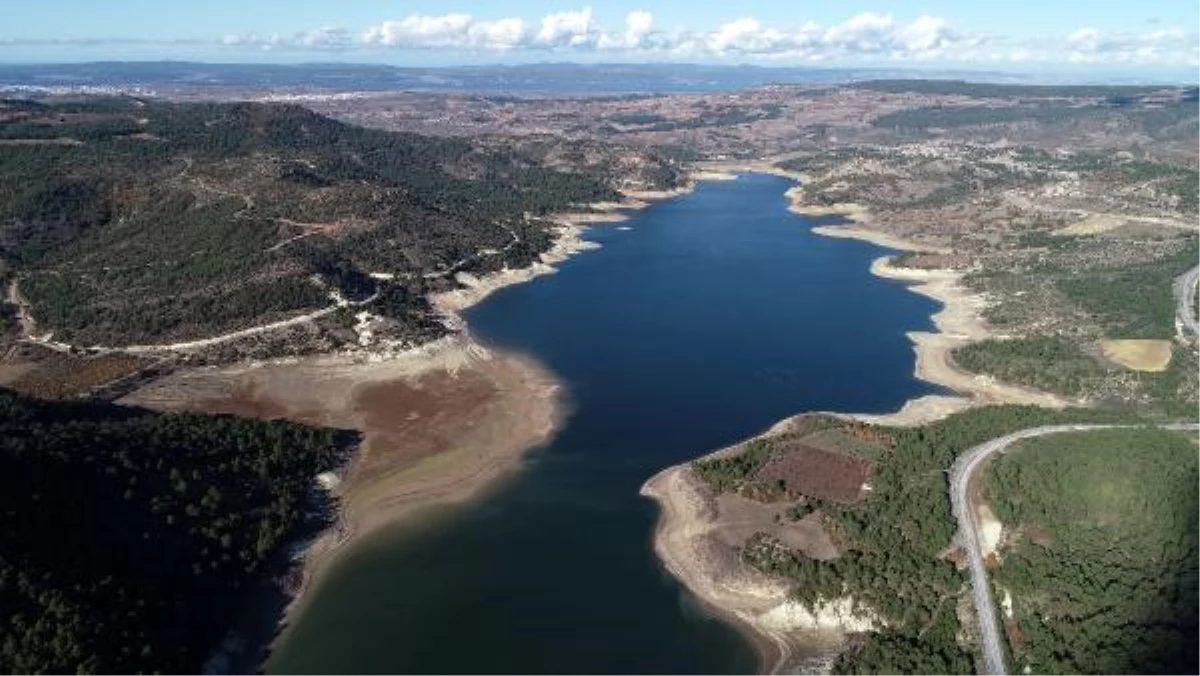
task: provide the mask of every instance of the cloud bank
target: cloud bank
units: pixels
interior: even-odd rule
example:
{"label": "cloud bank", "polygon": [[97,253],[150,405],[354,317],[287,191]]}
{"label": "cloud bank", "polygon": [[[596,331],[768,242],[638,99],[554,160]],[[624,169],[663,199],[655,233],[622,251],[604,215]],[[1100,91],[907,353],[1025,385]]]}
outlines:
{"label": "cloud bank", "polygon": [[536,23],[517,18],[495,20],[479,19],[463,12],[440,15],[411,15],[402,19],[385,21],[365,30],[359,39],[362,45],[376,48],[482,50],[522,50],[567,53],[592,52],[619,52],[639,56],[688,55],[698,57],[751,57],[822,60],[860,56],[882,56],[892,58],[927,58],[940,56],[949,50],[977,45],[981,38],[956,32],[941,18],[922,16],[910,22],[898,22],[891,14],[863,13],[828,28],[810,22],[792,29],[774,29],[751,17],[738,18],[705,32],[679,30],[669,33],[656,29],[653,13],[644,9],[627,13],[622,27],[608,31],[600,26],[590,8],[549,14]]}
{"label": "cloud bank", "polygon": [[[460,55],[526,54],[529,58],[600,59],[635,61],[706,61],[837,64],[907,62],[1002,64],[1095,64],[1157,66],[1200,66],[1200,34],[1193,28],[1151,26],[1146,31],[1106,32],[1083,26],[1067,34],[1020,38],[961,29],[940,17],[924,15],[902,21],[889,13],[864,12],[828,26],[809,21],[793,25],[769,25],[749,15],[704,29],[660,29],[651,10],[636,10],[603,23],[590,7],[551,13],[536,19],[520,17],[484,18],[456,10],[442,14],[414,14],[356,29],[328,26],[289,35],[230,34],[213,41],[232,50],[238,49],[342,52],[437,51]],[[69,44],[73,41],[0,40],[0,45]],[[162,40],[162,44],[200,43],[204,40]],[[104,40],[76,41],[93,46]]]}

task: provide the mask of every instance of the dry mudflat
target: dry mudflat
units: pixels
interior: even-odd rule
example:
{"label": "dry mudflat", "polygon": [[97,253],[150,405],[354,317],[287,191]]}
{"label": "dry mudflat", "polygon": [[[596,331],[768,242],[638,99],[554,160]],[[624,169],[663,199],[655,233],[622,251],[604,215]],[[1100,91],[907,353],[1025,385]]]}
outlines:
{"label": "dry mudflat", "polygon": [[360,450],[338,475],[321,477],[339,501],[337,525],[323,533],[306,551],[301,592],[325,571],[330,560],[348,542],[404,517],[418,517],[419,508],[465,500],[519,466],[524,452],[550,440],[562,413],[560,386],[543,367],[522,356],[486,350],[459,334],[389,358],[370,360],[329,356],[185,371],[161,379],[121,400],[156,410],[222,413],[356,430],[363,436]]}

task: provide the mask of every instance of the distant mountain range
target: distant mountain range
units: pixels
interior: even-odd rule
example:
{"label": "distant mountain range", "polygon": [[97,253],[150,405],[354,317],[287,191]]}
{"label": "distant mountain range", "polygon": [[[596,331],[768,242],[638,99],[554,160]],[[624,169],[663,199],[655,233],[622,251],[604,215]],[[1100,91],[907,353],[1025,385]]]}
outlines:
{"label": "distant mountain range", "polygon": [[[564,63],[416,68],[383,65],[320,63],[294,65],[256,64],[222,64],[166,61],[158,62],[97,62],[93,63],[0,65],[0,93],[19,91],[69,91],[116,90],[168,94],[194,88],[306,89],[348,91],[413,90],[436,91],[502,92],[520,94],[606,94],[707,92],[733,90],[772,84],[816,85],[876,79],[954,79],[998,83],[1061,83],[1082,81],[1068,76],[1034,76],[993,71],[929,70],[885,68],[868,69],[660,64],[586,64]],[[1135,82],[1130,78],[1111,78],[1092,83],[1114,84]]]}

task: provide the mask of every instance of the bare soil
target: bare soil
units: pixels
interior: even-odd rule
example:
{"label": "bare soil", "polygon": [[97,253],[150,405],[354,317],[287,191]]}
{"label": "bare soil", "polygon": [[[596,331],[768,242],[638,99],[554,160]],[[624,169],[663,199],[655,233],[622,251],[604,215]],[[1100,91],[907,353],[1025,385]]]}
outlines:
{"label": "bare soil", "polygon": [[813,447],[802,443],[794,443],[787,446],[758,470],[754,478],[758,481],[773,485],[782,480],[788,491],[810,497],[844,503],[855,503],[863,497],[863,488],[873,471],[874,463],[864,459]]}
{"label": "bare soil", "polygon": [[116,380],[136,373],[151,364],[153,360],[117,354],[94,356],[71,355],[42,348],[32,348],[37,354],[23,355],[14,351],[10,358],[0,360],[0,384],[26,395],[46,399],[59,399],[88,394],[94,389]]}
{"label": "bare soil", "polygon": [[517,355],[489,352],[458,336],[382,361],[357,361],[341,357],[320,357],[177,372],[135,392],[120,401],[158,410],[232,414],[266,419],[283,418],[301,423],[356,430],[362,434],[362,447],[332,490],[339,501],[338,523],[314,542],[308,550],[298,594],[311,587],[346,542],[413,514],[423,507],[466,500],[503,475],[516,470],[525,451],[548,441],[558,424],[562,409],[559,384],[535,362]]}
{"label": "bare soil", "polygon": [[1160,372],[1165,371],[1170,362],[1172,355],[1172,341],[1164,340],[1132,339],[1121,339],[1119,340],[1103,340],[1100,345],[1103,355],[1109,360],[1119,365],[1136,371],[1153,372]]}
{"label": "bare soil", "polygon": [[716,539],[736,550],[740,549],[749,538],[757,533],[765,531],[790,548],[814,559],[827,560],[836,558],[840,553],[832,539],[823,527],[819,515],[814,513],[798,521],[792,521],[781,515],[781,505],[759,502],[734,493],[725,493],[715,499],[715,526],[712,532]]}

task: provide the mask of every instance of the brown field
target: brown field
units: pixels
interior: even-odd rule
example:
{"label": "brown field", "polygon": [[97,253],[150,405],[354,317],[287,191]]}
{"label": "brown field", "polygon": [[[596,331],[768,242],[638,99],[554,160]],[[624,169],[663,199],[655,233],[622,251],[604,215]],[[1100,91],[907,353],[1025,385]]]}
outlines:
{"label": "brown field", "polygon": [[123,355],[107,355],[90,357],[65,354],[43,350],[46,354],[38,358],[36,362],[26,362],[12,365],[11,371],[17,377],[4,385],[25,395],[49,399],[58,399],[87,394],[95,388],[136,372],[150,365],[151,360]]}
{"label": "brown field", "polygon": [[712,533],[719,541],[734,549],[740,549],[750,538],[759,533],[766,532],[789,548],[816,560],[830,560],[838,557],[840,553],[834,541],[824,529],[819,514],[811,514],[797,522],[781,516],[781,506],[777,504],[768,504],[733,493],[724,493],[715,498],[716,516]]}
{"label": "brown field", "polygon": [[1165,371],[1170,361],[1172,353],[1170,340],[1150,340],[1128,339],[1126,340],[1106,340],[1101,342],[1101,349],[1106,358],[1120,365],[1133,370],[1151,372],[1160,372]]}
{"label": "brown field", "polygon": [[801,443],[795,443],[787,446],[777,455],[762,466],[755,475],[755,481],[773,484],[783,479],[788,491],[810,497],[846,503],[852,503],[861,499],[864,485],[874,469],[874,462],[817,448]]}

